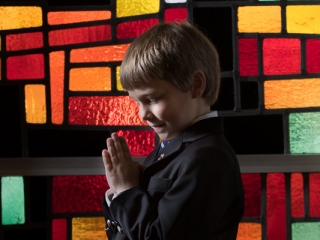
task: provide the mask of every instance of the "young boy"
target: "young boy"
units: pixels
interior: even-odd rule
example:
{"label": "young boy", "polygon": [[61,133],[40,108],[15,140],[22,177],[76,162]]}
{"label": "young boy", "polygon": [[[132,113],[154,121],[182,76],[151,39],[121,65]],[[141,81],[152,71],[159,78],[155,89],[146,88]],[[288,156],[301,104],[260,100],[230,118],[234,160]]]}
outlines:
{"label": "young boy", "polygon": [[132,42],[121,65],[121,82],[131,98],[135,100],[139,106],[141,118],[153,128],[163,142],[144,160],[144,166],[133,161],[125,139],[114,133],[107,140],[107,150],[103,150],[102,155],[108,182],[110,187],[103,199],[104,213],[107,225],[106,230],[109,240],[129,239],[134,240],[155,240],[159,239],[174,240],[221,240],[235,240],[239,223],[243,214],[244,202],[242,182],[237,158],[224,136],[222,121],[215,112],[210,112],[210,106],[217,100],[220,82],[220,73],[218,55],[212,43],[195,27],[186,22],[183,23],[161,23],[153,27]]}

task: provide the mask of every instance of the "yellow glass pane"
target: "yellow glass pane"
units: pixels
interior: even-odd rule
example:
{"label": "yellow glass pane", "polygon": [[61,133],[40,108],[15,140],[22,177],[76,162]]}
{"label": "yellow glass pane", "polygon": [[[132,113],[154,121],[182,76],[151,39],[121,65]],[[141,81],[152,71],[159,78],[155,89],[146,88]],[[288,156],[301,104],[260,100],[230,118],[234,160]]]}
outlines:
{"label": "yellow glass pane", "polygon": [[130,44],[122,44],[118,45],[104,46],[96,47],[84,48],[71,50],[70,59],[71,62],[103,62],[122,61],[124,56],[124,55]]}
{"label": "yellow glass pane", "polygon": [[111,89],[111,71],[109,67],[94,67],[90,68],[74,68],[70,70],[70,74],[69,89],[72,91],[110,91]]}
{"label": "yellow glass pane", "polygon": [[124,91],[124,90],[121,84],[120,79],[120,66],[117,66],[116,69],[116,84],[117,84],[116,86],[118,91]]}
{"label": "yellow glass pane", "polygon": [[262,239],[261,234],[262,236],[261,231],[262,233],[261,224],[259,223],[249,223],[241,222],[239,225],[238,232],[236,240],[260,240]]}
{"label": "yellow glass pane", "polygon": [[320,106],[320,78],[314,78],[312,79],[302,79],[282,80],[278,80],[266,81],[264,84],[264,88],[265,108],[268,109],[294,108],[315,107]]}
{"label": "yellow glass pane", "polygon": [[120,18],[121,17],[133,16],[138,15],[155,13],[159,12],[160,6],[160,0],[117,0],[116,11],[116,17]]}
{"label": "yellow glass pane", "polygon": [[45,91],[45,87],[44,85],[36,84],[25,85],[25,101],[26,119],[27,123],[32,123],[39,124],[46,123],[46,108]]}
{"label": "yellow glass pane", "polygon": [[85,217],[81,218],[73,218],[72,221],[72,240],[93,240],[91,239],[98,240],[105,240],[107,239],[106,234],[104,229],[105,227],[105,221],[103,217]]}
{"label": "yellow glass pane", "polygon": [[23,28],[37,27],[42,26],[42,11],[41,7],[0,7],[0,30],[20,29]]}
{"label": "yellow glass pane", "polygon": [[52,52],[49,54],[50,64],[50,83],[51,105],[51,119],[53,124],[62,124],[63,122],[63,114],[64,110],[63,106],[64,80],[64,71],[65,55],[64,51],[58,51],[56,52]]}
{"label": "yellow glass pane", "polygon": [[280,6],[247,6],[245,7],[238,7],[238,31],[248,33],[252,32],[267,33],[281,33],[281,10]]}
{"label": "yellow glass pane", "polygon": [[318,5],[310,5],[306,6],[301,5],[297,6],[288,6],[286,7],[287,25],[287,32],[290,33],[300,33],[315,34],[319,34],[320,32],[320,6]]}
{"label": "yellow glass pane", "polygon": [[49,12],[48,15],[48,24],[51,25],[67,24],[72,23],[84,22],[102,20],[106,20],[111,18],[111,12],[109,11],[64,11],[62,12]]}

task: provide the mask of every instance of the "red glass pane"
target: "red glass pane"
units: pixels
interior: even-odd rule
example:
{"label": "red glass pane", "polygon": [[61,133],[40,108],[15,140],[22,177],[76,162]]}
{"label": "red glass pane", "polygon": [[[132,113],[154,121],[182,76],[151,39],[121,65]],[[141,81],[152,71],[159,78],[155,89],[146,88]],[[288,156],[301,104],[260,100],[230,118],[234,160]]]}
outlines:
{"label": "red glass pane", "polygon": [[139,116],[139,108],[134,100],[127,96],[81,96],[77,97],[69,97],[69,123],[75,125],[127,125],[132,126],[147,125],[146,122],[142,121]]}
{"label": "red glass pane", "polygon": [[303,177],[301,173],[294,173],[292,174],[291,175],[291,213],[292,217],[304,217],[304,200],[303,181]]}
{"label": "red glass pane", "polygon": [[52,240],[66,240],[67,238],[67,226],[66,219],[53,219],[52,222]]}
{"label": "red glass pane", "polygon": [[285,191],[285,183],[284,174],[268,174],[267,179],[267,237],[268,240],[286,240],[286,214]]}
{"label": "red glass pane", "polygon": [[260,217],[261,203],[261,178],[260,174],[242,174],[242,179],[244,187],[245,199],[245,208],[244,212],[243,217]]}
{"label": "red glass pane", "polygon": [[6,50],[9,51],[15,51],[19,50],[32,49],[39,48],[43,47],[43,33],[41,32],[36,32],[32,33],[11,34],[6,36]]}
{"label": "red glass pane", "polygon": [[159,21],[158,19],[154,18],[155,19],[151,19],[143,20],[133,21],[121,23],[117,25],[117,38],[120,39],[131,38],[135,38],[137,37],[147,30],[152,26],[158,23]]}
{"label": "red glass pane", "polygon": [[278,39],[264,39],[263,44],[263,64],[264,74],[269,75],[279,75],[292,74],[296,74],[300,73],[301,62],[301,58],[300,39]]}
{"label": "red glass pane", "polygon": [[306,64],[307,72],[310,73],[320,73],[320,40],[318,39],[310,39],[306,41]]}
{"label": "red glass pane", "polygon": [[240,76],[257,76],[258,74],[258,50],[257,39],[255,38],[246,38],[248,39],[243,38],[238,40],[239,50],[239,66]]}
{"label": "red glass pane", "polygon": [[164,18],[165,22],[184,21],[188,20],[187,19],[187,9],[185,8],[169,8],[171,9],[166,9],[164,13],[165,14]]}
{"label": "red glass pane", "polygon": [[320,196],[320,173],[309,174],[309,185],[310,207],[310,216],[313,217],[319,217],[320,215],[320,200],[319,202]]}
{"label": "red glass pane", "polygon": [[55,213],[82,212],[102,212],[102,198],[109,187],[105,176],[57,176],[53,178],[52,189],[52,211]]}
{"label": "red glass pane", "polygon": [[[44,58],[43,54],[32,54],[28,55],[7,57],[7,77],[9,80],[22,79],[40,79],[44,78]],[[16,70],[19,69],[19,71]]]}
{"label": "red glass pane", "polygon": [[155,132],[150,130],[122,130],[118,131],[119,136],[124,136],[127,140],[128,145],[132,156],[147,156],[154,148]]}
{"label": "red glass pane", "polygon": [[84,27],[69,29],[58,30],[50,31],[49,34],[49,45],[51,46],[64,45],[82,43],[102,41],[110,40],[111,38],[111,26],[109,25],[99,25],[101,26],[96,26]]}

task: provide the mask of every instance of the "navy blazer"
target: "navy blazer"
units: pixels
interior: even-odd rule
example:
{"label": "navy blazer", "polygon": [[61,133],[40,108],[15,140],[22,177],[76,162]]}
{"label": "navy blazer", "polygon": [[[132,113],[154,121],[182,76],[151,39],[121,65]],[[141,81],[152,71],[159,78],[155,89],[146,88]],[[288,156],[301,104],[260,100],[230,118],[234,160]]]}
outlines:
{"label": "navy blazer", "polygon": [[176,240],[180,239],[187,240],[236,240],[238,225],[242,217],[244,206],[244,195],[239,165],[235,154],[223,134],[223,126],[221,117],[202,120],[192,125],[173,139],[163,150],[164,157],[158,161],[158,147],[143,162],[147,166],[142,173],[140,187],[134,187],[127,190],[122,193],[112,201],[109,208],[103,196],[103,204],[107,233],[109,240],[159,240],[157,239]]}

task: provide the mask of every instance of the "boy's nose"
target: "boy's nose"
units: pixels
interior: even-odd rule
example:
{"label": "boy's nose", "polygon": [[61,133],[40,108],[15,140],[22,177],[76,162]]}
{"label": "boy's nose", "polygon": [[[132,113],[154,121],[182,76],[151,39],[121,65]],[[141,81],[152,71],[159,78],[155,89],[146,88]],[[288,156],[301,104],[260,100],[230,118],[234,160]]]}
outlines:
{"label": "boy's nose", "polygon": [[140,109],[139,107],[140,113],[140,118],[145,121],[150,120],[151,115],[152,115],[149,109],[147,108],[149,107],[143,106],[140,105]]}

